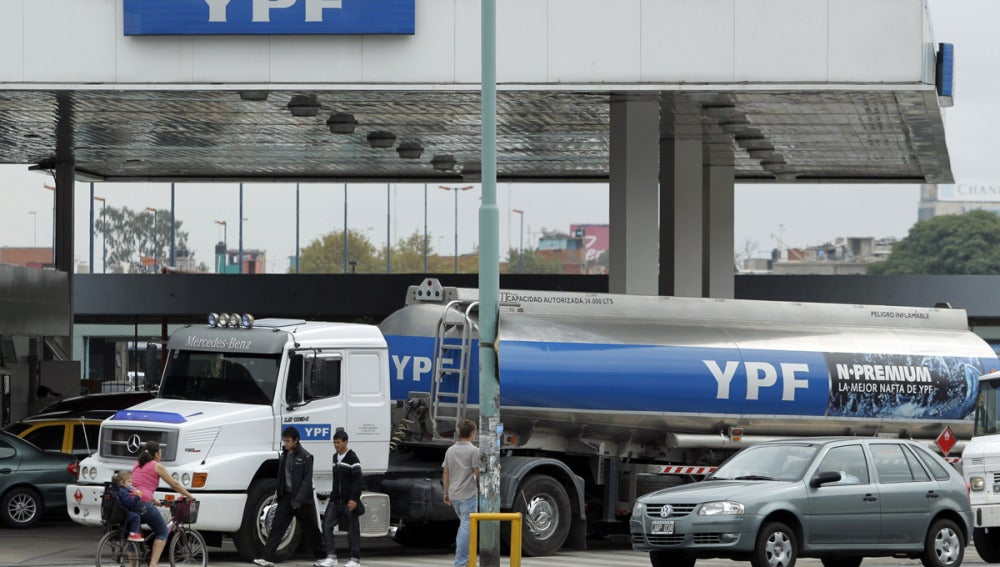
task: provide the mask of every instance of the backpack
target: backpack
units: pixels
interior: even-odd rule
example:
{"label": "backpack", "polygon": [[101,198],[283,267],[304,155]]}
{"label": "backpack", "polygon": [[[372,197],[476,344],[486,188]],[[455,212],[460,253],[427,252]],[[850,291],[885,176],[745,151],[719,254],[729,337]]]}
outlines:
{"label": "backpack", "polygon": [[104,483],[104,492],[101,498],[101,519],[103,523],[110,524],[123,524],[126,520],[126,511],[118,499],[110,482]]}

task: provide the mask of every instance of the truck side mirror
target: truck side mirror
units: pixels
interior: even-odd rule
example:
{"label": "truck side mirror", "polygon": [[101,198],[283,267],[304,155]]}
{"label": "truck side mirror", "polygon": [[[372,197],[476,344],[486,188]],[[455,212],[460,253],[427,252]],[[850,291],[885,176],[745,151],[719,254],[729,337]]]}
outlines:
{"label": "truck side mirror", "polygon": [[300,354],[291,355],[288,373],[288,378],[285,391],[285,402],[290,407],[301,404],[304,398],[303,393],[305,374],[304,356]]}

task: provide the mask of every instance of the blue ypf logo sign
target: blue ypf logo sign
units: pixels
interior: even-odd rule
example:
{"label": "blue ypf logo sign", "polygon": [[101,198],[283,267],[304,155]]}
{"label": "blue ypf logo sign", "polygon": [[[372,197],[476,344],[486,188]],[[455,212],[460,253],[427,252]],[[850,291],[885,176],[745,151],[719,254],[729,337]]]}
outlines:
{"label": "blue ypf logo sign", "polygon": [[124,0],[124,35],[251,35],[352,34],[414,34],[415,0]]}

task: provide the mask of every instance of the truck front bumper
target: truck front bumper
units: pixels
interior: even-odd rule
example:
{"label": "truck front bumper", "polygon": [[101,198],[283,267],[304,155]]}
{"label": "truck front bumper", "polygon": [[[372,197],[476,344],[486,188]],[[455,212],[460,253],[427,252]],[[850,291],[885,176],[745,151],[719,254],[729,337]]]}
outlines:
{"label": "truck front bumper", "polygon": [[[240,527],[247,497],[246,493],[205,493],[195,492],[194,496],[201,502],[197,522],[194,526],[199,530],[229,533],[237,531]],[[66,486],[67,515],[75,522],[89,526],[101,526],[101,498],[104,492],[104,487],[100,485],[79,485],[71,484]],[[157,491],[153,493],[155,499],[162,500],[168,497],[176,497],[175,493]],[[169,519],[169,511],[165,508],[160,508],[165,519]]]}
{"label": "truck front bumper", "polygon": [[973,505],[973,523],[975,528],[994,527],[1000,526],[1000,504],[992,504],[990,505]]}

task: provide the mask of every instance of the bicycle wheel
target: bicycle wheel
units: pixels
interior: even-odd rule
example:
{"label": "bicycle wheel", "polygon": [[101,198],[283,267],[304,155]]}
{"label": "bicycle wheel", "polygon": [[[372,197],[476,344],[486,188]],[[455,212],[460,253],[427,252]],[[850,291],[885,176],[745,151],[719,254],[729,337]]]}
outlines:
{"label": "bicycle wheel", "polygon": [[178,530],[169,542],[169,562],[172,567],[179,565],[188,566],[197,566],[206,567],[208,563],[208,552],[204,538],[199,532],[192,528],[183,528]]}
{"label": "bicycle wheel", "polygon": [[112,531],[107,533],[100,539],[96,555],[96,567],[137,567],[140,556],[140,547],[137,543],[127,541],[119,531]]}

